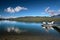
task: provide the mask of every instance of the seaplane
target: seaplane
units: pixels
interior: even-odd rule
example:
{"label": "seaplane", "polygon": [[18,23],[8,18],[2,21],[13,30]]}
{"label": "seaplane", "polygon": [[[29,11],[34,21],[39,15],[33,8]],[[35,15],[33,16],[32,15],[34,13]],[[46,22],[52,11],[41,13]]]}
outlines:
{"label": "seaplane", "polygon": [[45,28],[47,32],[49,30],[51,29],[54,30],[54,28],[52,27],[54,23],[54,21],[50,22],[43,22],[42,28],[43,26],[44,30]]}

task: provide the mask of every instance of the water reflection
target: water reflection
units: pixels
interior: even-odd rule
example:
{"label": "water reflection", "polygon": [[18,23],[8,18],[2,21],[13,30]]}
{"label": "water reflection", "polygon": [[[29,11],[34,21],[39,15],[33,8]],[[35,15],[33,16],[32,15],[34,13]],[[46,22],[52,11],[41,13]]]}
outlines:
{"label": "water reflection", "polygon": [[[60,33],[60,25],[59,27],[57,23],[55,24],[46,24],[44,21],[44,25],[43,23],[42,28],[43,28],[48,32],[50,30],[55,30]],[[57,25],[56,26],[56,24],[57,24]]]}
{"label": "water reflection", "polygon": [[54,29],[60,33],[60,28],[59,28],[55,26],[53,26]]}
{"label": "water reflection", "polygon": [[47,26],[47,27],[42,26],[42,28],[43,28],[48,32],[50,30],[54,30],[54,28],[52,27]]}
{"label": "water reflection", "polygon": [[19,28],[15,27],[7,27],[6,30],[8,32],[13,32],[17,33],[26,32],[26,30],[20,30]]}
{"label": "water reflection", "polygon": [[[50,33],[60,35],[57,33],[60,32],[59,29],[60,31],[60,29],[53,27],[45,27],[41,26],[43,24],[41,22],[39,23],[32,22],[34,23],[30,22],[22,22],[10,21],[0,21],[1,25],[0,23],[0,31],[3,31],[8,30],[6,31],[10,33],[11,32],[18,33],[25,32],[30,33],[37,34],[41,35],[39,34],[44,34],[45,35],[49,33],[45,32],[48,31]],[[44,27],[45,29],[43,29]],[[46,31],[44,30],[46,29]],[[55,32],[55,30],[56,30],[56,31]],[[58,31],[59,32],[57,32],[57,31]]]}
{"label": "water reflection", "polygon": [[16,23],[16,21],[11,21],[5,20],[3,21],[4,20],[0,21],[0,23]]}

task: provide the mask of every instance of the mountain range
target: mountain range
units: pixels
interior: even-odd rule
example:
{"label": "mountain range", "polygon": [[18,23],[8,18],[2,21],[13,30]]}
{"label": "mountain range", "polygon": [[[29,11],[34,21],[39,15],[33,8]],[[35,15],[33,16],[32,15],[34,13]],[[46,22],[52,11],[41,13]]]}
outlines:
{"label": "mountain range", "polygon": [[55,15],[51,17],[60,18],[60,14],[59,15]]}

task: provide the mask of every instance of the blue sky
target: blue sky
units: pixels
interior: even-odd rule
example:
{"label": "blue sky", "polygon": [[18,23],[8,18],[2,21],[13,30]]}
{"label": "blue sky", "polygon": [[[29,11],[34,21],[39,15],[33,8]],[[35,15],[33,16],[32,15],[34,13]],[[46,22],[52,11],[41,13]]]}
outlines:
{"label": "blue sky", "polygon": [[[1,17],[21,17],[21,16],[52,16],[49,14],[49,12],[47,13],[47,12],[45,12],[45,9],[47,9],[48,7],[50,7],[50,10],[54,10],[57,11],[57,10],[60,10],[60,0],[0,0],[0,15]],[[8,8],[10,8],[8,9]],[[9,9],[11,9],[9,10]]]}

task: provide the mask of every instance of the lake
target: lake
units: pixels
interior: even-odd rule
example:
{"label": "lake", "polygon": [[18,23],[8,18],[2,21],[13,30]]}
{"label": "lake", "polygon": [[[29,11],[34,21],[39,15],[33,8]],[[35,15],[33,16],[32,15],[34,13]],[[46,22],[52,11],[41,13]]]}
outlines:
{"label": "lake", "polygon": [[[7,28],[11,28],[14,27],[14,28],[18,28],[20,32],[21,31],[20,33],[16,33],[16,34],[19,34],[19,35],[25,35],[25,36],[28,35],[31,36],[31,35],[34,35],[34,36],[40,36],[40,37],[44,37],[44,36],[50,37],[51,36],[58,39],[59,38],[60,39],[60,33],[59,30],[57,30],[53,28],[53,30],[51,29],[46,31],[46,29],[45,29],[41,26],[42,25],[42,22],[36,23],[35,22],[18,22],[18,21],[8,21],[8,20],[0,21],[0,33],[2,36],[3,34],[7,34],[8,33],[9,34],[10,33],[12,35],[12,34],[15,34],[15,32],[13,33],[12,31],[11,33],[10,32],[7,32]],[[58,23],[59,24],[59,23]],[[7,32],[7,33],[6,32]]]}

